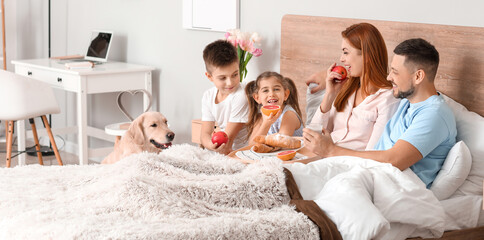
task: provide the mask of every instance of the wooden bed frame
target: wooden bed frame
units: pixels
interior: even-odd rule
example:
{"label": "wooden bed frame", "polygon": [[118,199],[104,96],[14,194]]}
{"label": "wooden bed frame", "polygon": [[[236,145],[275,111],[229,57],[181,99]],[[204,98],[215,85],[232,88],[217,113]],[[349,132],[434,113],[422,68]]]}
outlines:
{"label": "wooden bed frame", "polygon": [[305,80],[312,74],[318,71],[325,70],[334,62],[339,63],[341,52],[341,32],[349,26],[356,23],[367,22],[377,27],[382,34],[387,46],[390,62],[393,55],[393,48],[405,39],[420,37],[429,41],[436,47],[440,54],[440,63],[435,82],[438,90],[464,105],[470,110],[484,116],[484,28],[428,24],[400,22],[354,19],[336,18],[313,16],[285,15],[282,20],[281,39],[281,49],[280,70],[281,74],[294,80],[297,84],[301,108],[305,110],[306,90]]}
{"label": "wooden bed frame", "polygon": [[[356,23],[367,22],[377,27],[382,34],[387,46],[390,62],[393,55],[393,48],[405,39],[420,37],[429,41],[436,47],[440,54],[440,63],[435,82],[437,89],[465,106],[470,110],[484,116],[484,28],[428,24],[355,19],[335,18],[315,16],[286,15],[282,19],[281,38],[281,49],[280,70],[281,74],[294,80],[297,86],[301,107],[304,111],[306,104],[306,92],[307,88],[305,81],[310,75],[318,71],[325,70],[334,62],[339,62],[341,51],[341,32],[349,26]],[[441,239],[481,239],[484,234],[484,227],[463,230],[446,232]]]}

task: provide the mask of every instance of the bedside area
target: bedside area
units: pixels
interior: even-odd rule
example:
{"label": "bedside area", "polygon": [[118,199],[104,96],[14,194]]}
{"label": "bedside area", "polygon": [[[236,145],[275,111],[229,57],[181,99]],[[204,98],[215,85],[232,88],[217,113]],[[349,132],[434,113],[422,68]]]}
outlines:
{"label": "bedside area", "polygon": [[191,140],[192,142],[200,145],[201,144],[200,137],[201,133],[202,123],[201,119],[194,119],[193,121],[192,119],[191,128],[192,128],[191,133]]}

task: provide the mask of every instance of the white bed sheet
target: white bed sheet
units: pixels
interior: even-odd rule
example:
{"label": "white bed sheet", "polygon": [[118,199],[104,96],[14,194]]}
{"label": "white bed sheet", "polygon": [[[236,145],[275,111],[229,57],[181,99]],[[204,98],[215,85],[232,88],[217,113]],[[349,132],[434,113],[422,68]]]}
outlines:
{"label": "white bed sheet", "polygon": [[[395,185],[395,190],[403,186],[406,195],[391,197],[396,202],[404,202],[408,205],[386,205],[400,208],[400,210],[388,214],[391,210],[386,213],[381,213],[378,208],[367,204],[365,193],[370,196],[371,201],[380,201],[375,196],[377,187],[383,189],[383,186],[368,186],[374,184],[380,184],[385,177],[380,176],[380,171],[373,172],[372,181],[360,171],[354,169],[361,167],[374,170],[378,168],[388,170],[393,167],[369,160],[350,157],[333,157],[318,161],[307,165],[301,164],[288,165],[288,169],[292,172],[304,199],[314,200],[338,226],[343,236],[351,236],[351,231],[360,233],[373,229],[374,233],[364,233],[375,239],[405,239],[409,237],[438,237],[438,233],[436,232],[438,221],[424,226],[416,219],[414,223],[397,215],[411,215],[412,208],[417,208],[414,203],[427,205],[423,208],[436,208],[432,211],[442,210],[443,215],[438,214],[433,217],[442,217],[443,224],[442,229],[446,231],[473,228],[479,226],[484,226],[484,210],[482,210],[483,196],[477,195],[453,196],[439,202],[429,189],[420,189],[419,183],[423,184],[411,170],[401,172],[397,170],[393,174],[402,175],[384,183],[385,191],[393,191],[392,189],[388,190],[386,185]],[[355,230],[355,219],[351,220],[353,229],[349,229],[343,224],[346,217],[357,218],[359,217],[351,213],[360,209],[358,214],[365,216],[365,227]],[[430,204],[424,203],[414,195],[416,192],[426,194],[430,193],[431,197],[426,196]],[[416,189],[409,190],[404,184],[394,182],[396,179],[415,183]],[[433,213],[426,213],[417,217],[421,219],[429,219]],[[346,203],[344,199],[352,199],[350,203]],[[336,197],[330,196],[335,194],[342,194]],[[364,177],[354,177],[359,174]],[[327,187],[330,183],[334,187]],[[338,183],[334,184],[335,178]]]}
{"label": "white bed sheet", "polygon": [[[337,226],[344,239],[404,239],[417,229],[422,237],[440,237],[444,231],[446,215],[442,206],[432,192],[426,188],[422,181],[410,170],[402,172],[389,164],[385,164],[370,160],[353,157],[344,156],[327,158],[304,165],[298,163],[286,166],[293,175],[304,199],[315,201],[320,207]],[[391,227],[397,228],[394,232],[389,231]]]}
{"label": "white bed sheet", "polygon": [[444,200],[440,201],[445,211],[446,215],[446,222],[445,229],[446,231],[453,230],[457,230],[461,229],[472,228],[478,226],[478,221],[480,217],[484,211],[482,211],[482,196],[474,195],[468,195],[466,196],[462,196],[451,198]]}

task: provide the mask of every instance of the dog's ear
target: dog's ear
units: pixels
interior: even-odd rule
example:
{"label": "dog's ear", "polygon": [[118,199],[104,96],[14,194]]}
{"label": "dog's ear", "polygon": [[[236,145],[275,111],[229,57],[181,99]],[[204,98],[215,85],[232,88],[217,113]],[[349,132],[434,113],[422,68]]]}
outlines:
{"label": "dog's ear", "polygon": [[145,141],[143,128],[144,116],[139,116],[141,117],[136,118],[131,124],[128,130],[125,134],[125,138],[126,137],[131,140],[134,144],[140,145],[144,145]]}

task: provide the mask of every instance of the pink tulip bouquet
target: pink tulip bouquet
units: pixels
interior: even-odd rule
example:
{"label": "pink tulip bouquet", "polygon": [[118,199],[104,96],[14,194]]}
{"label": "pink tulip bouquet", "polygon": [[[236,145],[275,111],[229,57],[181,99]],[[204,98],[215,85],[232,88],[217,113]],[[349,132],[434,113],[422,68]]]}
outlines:
{"label": "pink tulip bouquet", "polygon": [[238,28],[233,30],[229,30],[225,35],[225,39],[237,48],[238,55],[239,59],[239,67],[240,83],[246,77],[247,73],[247,69],[246,67],[248,63],[253,56],[257,57],[262,55],[262,49],[256,47],[256,45],[259,45],[261,40],[257,32],[251,33],[245,32],[247,33],[241,32]]}

